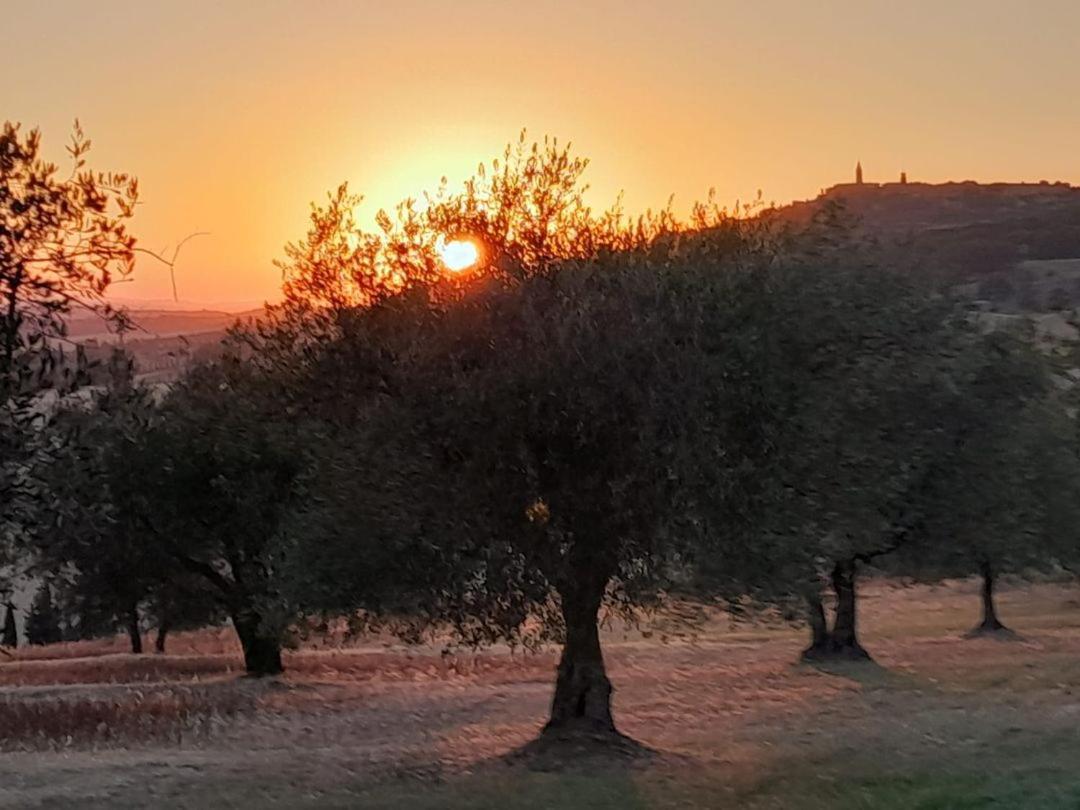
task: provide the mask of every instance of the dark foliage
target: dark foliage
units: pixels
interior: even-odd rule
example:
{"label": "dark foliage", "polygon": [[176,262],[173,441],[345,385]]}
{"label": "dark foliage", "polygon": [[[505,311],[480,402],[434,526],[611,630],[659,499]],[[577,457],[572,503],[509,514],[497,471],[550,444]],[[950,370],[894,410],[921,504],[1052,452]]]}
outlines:
{"label": "dark foliage", "polygon": [[14,648],[18,646],[18,639],[14,604],[9,601],[5,606],[5,614],[2,632],[0,635],[0,646],[10,648]]}
{"label": "dark foliage", "polygon": [[61,642],[63,636],[59,613],[54,603],[51,585],[43,583],[36,592],[30,608],[26,623],[25,632],[28,643],[32,645],[43,645]]}

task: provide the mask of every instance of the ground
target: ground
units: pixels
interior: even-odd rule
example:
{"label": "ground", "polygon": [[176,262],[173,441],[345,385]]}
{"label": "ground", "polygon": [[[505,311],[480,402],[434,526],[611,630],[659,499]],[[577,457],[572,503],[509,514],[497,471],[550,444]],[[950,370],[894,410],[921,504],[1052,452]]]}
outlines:
{"label": "ground", "polygon": [[552,687],[553,655],[511,655],[506,651],[446,657],[436,651],[372,644],[343,650],[305,649],[288,655],[285,678],[259,681],[238,677],[238,659],[226,631],[179,637],[167,657],[112,654],[113,642],[37,649],[0,668],[0,807],[473,808],[1079,808],[1080,799],[1080,591],[1053,584],[1004,590],[999,613],[1020,635],[1020,640],[962,639],[979,611],[974,583],[905,588],[883,583],[864,588],[863,640],[877,662],[823,669],[797,663],[805,631],[783,626],[737,626],[717,618],[694,640],[609,630],[605,637],[619,727],[651,750],[635,758],[573,751],[538,759],[513,755],[541,729]]}

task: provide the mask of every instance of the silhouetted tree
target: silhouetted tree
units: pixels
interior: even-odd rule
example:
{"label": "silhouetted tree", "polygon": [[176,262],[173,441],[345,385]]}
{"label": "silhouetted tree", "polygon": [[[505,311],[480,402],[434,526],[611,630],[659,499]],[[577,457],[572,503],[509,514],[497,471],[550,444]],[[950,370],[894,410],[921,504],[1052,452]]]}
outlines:
{"label": "silhouetted tree", "polygon": [[53,600],[52,590],[48,582],[43,582],[39,587],[32,602],[26,623],[25,631],[28,643],[32,645],[44,645],[61,642],[62,638],[62,630],[60,624],[60,617]]}
{"label": "silhouetted tree", "polygon": [[146,542],[145,529],[135,505],[138,491],[125,486],[131,446],[156,417],[151,392],[136,383],[130,358],[117,349],[108,363],[108,385],[86,396],[77,398],[61,409],[44,435],[46,452],[37,453],[35,477],[49,494],[50,508],[40,510],[34,526],[32,548],[35,567],[42,572],[57,572],[57,587],[67,612],[73,617],[70,629],[80,637],[91,637],[123,629],[129,636],[133,653],[141,653],[140,605],[147,597],[151,586],[170,575],[160,550]]}
{"label": "silhouetted tree", "polygon": [[[546,735],[612,734],[611,689],[601,652],[598,625],[602,612],[628,614],[660,603],[666,587],[676,580],[705,530],[703,502],[709,502],[709,532],[719,538],[739,508],[737,480],[746,473],[746,455],[759,441],[745,407],[746,380],[738,351],[745,318],[767,291],[753,272],[739,272],[725,243],[702,238],[699,243],[617,254],[593,261],[566,262],[525,278],[481,280],[450,302],[419,295],[390,298],[365,315],[386,358],[375,395],[355,401],[353,466],[342,459],[336,476],[322,478],[321,504],[332,516],[303,522],[313,549],[301,559],[308,576],[337,591],[336,607],[372,607],[372,579],[394,583],[408,615],[420,622],[449,623],[466,643],[480,644],[502,639],[526,646],[554,638],[563,648]],[[367,554],[375,542],[352,539],[364,533],[389,538],[390,558]],[[355,337],[340,350],[360,368],[361,348],[375,344]],[[347,589],[358,581],[360,597],[350,605]]]}
{"label": "silhouetted tree", "polygon": [[[38,427],[48,414],[36,395],[48,386],[66,390],[80,384],[85,358],[76,348],[74,367],[62,354],[67,317],[73,308],[97,313],[109,324],[123,323],[123,315],[108,304],[103,295],[114,278],[130,273],[136,252],[135,241],[126,229],[139,195],[136,181],[128,175],[92,172],[85,163],[91,145],[76,121],[68,153],[72,164],[68,173],[40,156],[41,137],[37,129],[24,132],[18,123],[6,122],[0,132],[0,538],[22,540],[26,525],[35,521],[46,494],[28,473],[30,456],[43,451],[36,441]],[[9,549],[0,548],[1,563]]]}
{"label": "silhouetted tree", "polygon": [[154,648],[156,653],[165,654],[167,637],[173,632],[196,629],[221,623],[227,617],[216,592],[205,580],[174,564],[169,566],[169,575],[151,586],[149,597],[145,605],[145,614],[151,619],[154,630]]}
{"label": "silhouetted tree", "polygon": [[[802,593],[808,601],[812,638],[807,657],[868,657],[857,638],[856,581],[858,567],[878,559],[905,543],[920,516],[911,503],[923,483],[940,438],[939,415],[954,396],[947,381],[950,363],[965,326],[948,300],[932,294],[907,276],[827,254],[804,263],[795,252],[791,264],[774,268],[773,293],[753,315],[755,339],[746,346],[759,383],[755,414],[768,438],[768,452],[757,459],[763,484],[757,493],[759,522],[740,552],[760,560],[739,565],[762,574],[754,593],[770,600],[787,593]],[[825,583],[836,594],[836,610],[832,626],[828,627],[819,592]]]}
{"label": "silhouetted tree", "polygon": [[1070,441],[1074,427],[1051,380],[1049,359],[1037,349],[1031,328],[1024,331],[999,329],[977,337],[957,360],[952,380],[962,394],[944,416],[940,429],[954,441],[941,447],[944,455],[931,487],[924,491],[924,514],[919,539],[904,551],[898,570],[924,578],[975,574],[981,578],[982,619],[971,635],[1005,632],[994,603],[995,584],[1002,575],[1046,571],[1075,555],[1080,503],[1080,467]]}
{"label": "silhouetted tree", "polygon": [[232,356],[216,364],[194,368],[171,392],[154,424],[140,433],[129,449],[119,486],[132,493],[133,508],[145,527],[141,541],[166,557],[188,577],[197,579],[232,620],[243,649],[246,669],[252,675],[276,674],[282,671],[281,653],[282,635],[290,617],[284,614],[276,583],[275,540],[297,496],[299,475],[306,467],[302,426],[281,421],[277,402],[260,388],[262,381],[248,364]]}
{"label": "silhouetted tree", "polygon": [[135,241],[126,228],[138,198],[137,181],[129,175],[93,172],[85,164],[90,145],[77,121],[68,151],[73,165],[69,176],[60,175],[59,167],[40,158],[40,133],[36,129],[23,134],[18,124],[6,122],[0,135],[0,253],[0,384],[6,392],[16,383],[18,353],[43,349],[66,334],[65,318],[72,308],[88,308],[108,316],[114,313],[102,296],[115,275],[129,274],[134,262]]}
{"label": "silhouetted tree", "polygon": [[[732,220],[712,203],[696,208],[693,221],[711,234],[681,243],[671,212],[627,222],[617,208],[595,215],[582,200],[584,162],[551,141],[529,147],[522,141],[454,194],[439,191],[422,214],[406,202],[394,218],[380,214],[381,237],[352,232],[344,189],[313,214],[313,231],[288,257],[286,307],[254,340],[257,360],[300,370],[295,408],[319,417],[340,453],[323,454],[318,496],[301,515],[309,553],[295,554],[298,601],[339,610],[365,609],[454,627],[467,644],[505,639],[526,644],[557,637],[565,645],[548,729],[611,732],[610,689],[599,648],[598,611],[655,603],[678,558],[676,524],[692,524],[686,499],[720,492],[734,462],[717,463],[718,442],[693,442],[690,432],[722,429],[717,422],[733,386],[723,385],[725,332],[740,320],[732,315],[736,277],[715,272],[747,244]],[[471,238],[482,249],[479,266],[456,277],[444,272],[433,249],[439,238]],[[311,328],[294,314],[312,311],[324,317]],[[706,353],[699,338],[706,327],[718,333]],[[701,262],[673,261],[689,249]]]}
{"label": "silhouetted tree", "polygon": [[15,614],[15,608],[13,602],[7,601],[5,607],[5,615],[2,632],[0,636],[0,646],[10,648],[14,648],[18,646],[18,639]]}

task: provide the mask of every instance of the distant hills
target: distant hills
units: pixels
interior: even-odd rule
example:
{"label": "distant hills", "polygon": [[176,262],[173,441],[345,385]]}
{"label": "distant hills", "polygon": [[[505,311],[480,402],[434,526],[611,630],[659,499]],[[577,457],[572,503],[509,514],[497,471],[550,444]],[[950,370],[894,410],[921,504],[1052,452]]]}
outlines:
{"label": "distant hills", "polygon": [[938,184],[918,183],[845,183],[829,187],[813,200],[793,203],[777,210],[787,219],[808,221],[825,202],[841,202],[869,228],[885,233],[898,233],[956,229],[988,224],[1027,222],[1039,226],[1080,214],[1080,188],[1064,183],[1003,183],[981,184],[971,181]]}
{"label": "distant hills", "polygon": [[[129,305],[128,310],[136,328],[124,336],[124,347],[133,356],[138,376],[147,381],[166,381],[175,377],[191,360],[216,354],[229,328],[238,321],[245,321],[262,315],[262,308],[239,312],[204,310],[141,309]],[[101,318],[91,313],[73,313],[68,325],[68,336],[83,343],[91,360],[105,358],[118,338],[108,330]]]}
{"label": "distant hills", "polygon": [[[157,338],[196,334],[215,331],[223,331],[238,319],[243,320],[260,315],[264,311],[260,308],[237,313],[207,309],[191,310],[175,310],[140,307],[135,304],[127,307],[137,327],[136,331],[129,335],[129,339],[139,340],[149,337]],[[102,341],[116,339],[110,333],[102,319],[92,313],[74,312],[69,321],[69,336],[76,339],[95,339]]]}
{"label": "distant hills", "polygon": [[795,224],[805,224],[830,205],[857,234],[877,241],[907,266],[917,267],[965,290],[974,297],[1001,311],[1059,311],[1080,306],[1080,188],[1064,183],[1003,183],[981,184],[969,181],[938,184],[916,183],[847,183],[830,187],[813,200],[796,202],[765,214]]}
{"label": "distant hills", "polygon": [[[767,211],[762,215],[795,225],[804,225],[829,208],[858,236],[879,245],[893,260],[936,276],[979,303],[983,308],[1005,314],[1039,313],[1055,322],[1047,326],[1056,332],[1064,328],[1070,312],[1080,306],[1080,188],[1064,183],[979,183],[970,181],[933,184],[915,182],[838,184],[822,191],[818,197]],[[172,379],[191,359],[214,354],[232,323],[260,316],[262,307],[233,313],[224,309],[178,309],[171,303],[145,307],[128,301],[128,309],[139,329],[125,336],[125,347],[134,355],[139,374],[154,381]],[[86,343],[91,355],[104,356],[115,339],[97,316],[75,313],[69,324],[69,336]]]}

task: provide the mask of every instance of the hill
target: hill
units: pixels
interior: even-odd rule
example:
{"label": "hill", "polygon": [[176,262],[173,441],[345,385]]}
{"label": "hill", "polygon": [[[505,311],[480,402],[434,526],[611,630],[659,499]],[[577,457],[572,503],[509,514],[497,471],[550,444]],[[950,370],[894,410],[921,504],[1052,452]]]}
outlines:
{"label": "hill", "polygon": [[916,183],[844,183],[825,190],[815,199],[793,203],[765,214],[794,225],[803,225],[830,208],[860,236],[877,241],[912,266],[917,266],[954,285],[969,285],[973,297],[986,299],[1006,311],[1041,311],[1071,308],[1080,304],[1080,188],[1064,183],[1002,183],[982,184],[969,181],[938,184]]}
{"label": "hill", "polygon": [[[129,335],[129,339],[158,338],[223,331],[238,320],[244,320],[262,314],[262,309],[254,309],[241,312],[202,309],[196,310],[173,310],[154,308],[144,308],[135,305],[125,307],[136,327],[134,332]],[[94,339],[105,343],[115,339],[99,316],[90,312],[73,312],[67,324],[70,338],[81,340]]]}
{"label": "hill", "polygon": [[[143,309],[132,307],[127,310],[136,328],[125,336],[124,345],[134,358],[138,376],[147,381],[167,381],[175,377],[190,360],[215,354],[231,325],[262,315],[261,308],[238,313],[215,310],[187,310]],[[101,318],[92,313],[78,313],[73,315],[69,323],[68,335],[83,344],[91,361],[105,359],[119,337],[109,331]]]}

